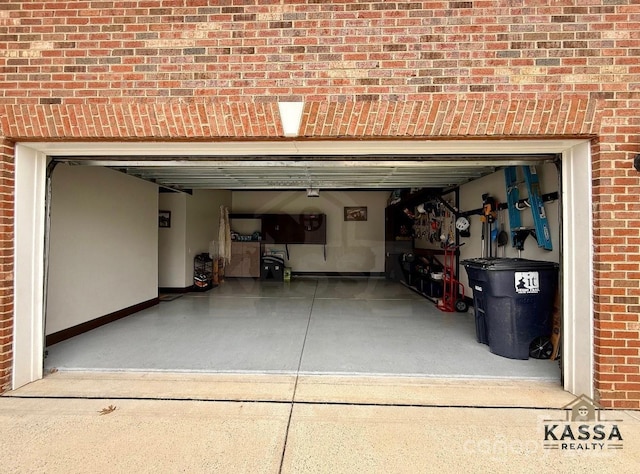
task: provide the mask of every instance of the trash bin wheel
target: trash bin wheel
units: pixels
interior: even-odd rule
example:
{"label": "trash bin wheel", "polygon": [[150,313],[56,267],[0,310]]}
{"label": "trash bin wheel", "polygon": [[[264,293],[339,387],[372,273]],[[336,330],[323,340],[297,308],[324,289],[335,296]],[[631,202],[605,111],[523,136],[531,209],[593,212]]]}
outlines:
{"label": "trash bin wheel", "polygon": [[464,300],[462,299],[458,299],[455,304],[455,310],[458,312],[467,312],[469,307],[468,303]]}
{"label": "trash bin wheel", "polygon": [[553,346],[549,337],[537,337],[532,341],[530,345],[530,349],[529,353],[530,357],[537,359],[549,359],[553,352]]}

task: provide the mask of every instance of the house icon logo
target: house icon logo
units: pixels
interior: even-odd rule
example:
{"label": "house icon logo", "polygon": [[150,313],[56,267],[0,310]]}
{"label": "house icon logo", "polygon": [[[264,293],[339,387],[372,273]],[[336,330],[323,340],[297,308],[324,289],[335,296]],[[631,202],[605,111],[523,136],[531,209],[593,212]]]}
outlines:
{"label": "house icon logo", "polygon": [[603,420],[601,416],[602,408],[592,399],[585,395],[580,395],[571,402],[561,408],[565,413],[565,419],[543,420],[544,436],[543,445],[544,449],[567,451],[598,451],[622,449],[623,437],[619,425],[622,420]]}
{"label": "house icon logo", "polygon": [[593,422],[600,421],[600,411],[601,407],[594,402],[591,398],[584,395],[582,395],[562,408],[567,412],[567,421],[574,422]]}

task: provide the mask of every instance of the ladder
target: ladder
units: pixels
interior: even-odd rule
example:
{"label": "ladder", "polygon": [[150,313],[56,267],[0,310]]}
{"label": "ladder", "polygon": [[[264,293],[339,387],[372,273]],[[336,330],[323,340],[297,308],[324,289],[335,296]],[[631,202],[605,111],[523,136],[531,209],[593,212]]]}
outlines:
{"label": "ladder", "polygon": [[517,166],[509,166],[504,169],[510,226],[512,241],[512,246],[516,248],[520,251],[523,250],[524,241],[529,233],[535,236],[538,246],[547,250],[552,250],[552,245],[548,222],[545,211],[540,189],[540,185],[535,166],[521,166],[529,198],[525,201],[525,205],[531,209],[534,223],[534,229],[522,227],[520,213],[523,208],[520,206],[519,185],[523,184],[518,179]]}

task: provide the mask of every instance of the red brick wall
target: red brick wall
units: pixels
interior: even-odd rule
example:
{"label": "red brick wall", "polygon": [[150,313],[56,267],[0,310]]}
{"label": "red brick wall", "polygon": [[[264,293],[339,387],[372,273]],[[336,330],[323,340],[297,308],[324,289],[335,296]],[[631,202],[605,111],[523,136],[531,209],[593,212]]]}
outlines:
{"label": "red brick wall", "polygon": [[383,100],[481,99],[503,100],[520,99],[554,100],[575,97],[611,99],[616,109],[637,90],[629,86],[638,72],[638,33],[640,26],[637,1],[619,0],[605,6],[593,0],[585,0],[580,7],[571,0],[431,2],[287,1],[285,5],[254,1],[88,1],[48,2],[33,0],[0,3],[0,58],[3,74],[3,104],[169,103],[179,104],[199,100],[271,102],[277,99],[304,99],[308,101]]}
{"label": "red brick wall", "polygon": [[0,138],[0,265],[0,394],[10,388],[11,377],[13,320],[13,234],[14,212],[14,176],[13,149],[10,143]]}
{"label": "red brick wall", "polygon": [[549,0],[419,1],[380,2],[311,0],[279,2],[229,0],[221,2],[172,0],[47,2],[32,0],[0,3],[0,135],[13,139],[212,139],[277,138],[281,135],[275,102],[279,100],[304,100],[306,104],[301,136],[314,138],[423,137],[459,138],[542,137],[578,136],[594,138],[593,153],[596,351],[596,385],[602,405],[640,409],[640,218],[640,182],[630,160],[640,149],[640,5],[636,0],[598,1]]}

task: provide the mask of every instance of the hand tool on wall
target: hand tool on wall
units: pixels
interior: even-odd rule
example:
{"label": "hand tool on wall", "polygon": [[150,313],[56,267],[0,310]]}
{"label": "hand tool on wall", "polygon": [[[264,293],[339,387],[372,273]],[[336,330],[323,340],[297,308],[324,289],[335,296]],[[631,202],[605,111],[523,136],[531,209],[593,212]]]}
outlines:
{"label": "hand tool on wall", "polygon": [[[497,236],[497,245],[499,249],[502,249],[502,257],[506,257],[506,246],[509,240],[508,233],[504,229],[504,221],[502,213],[504,211],[500,210],[498,214],[498,221],[500,229]],[[498,256],[498,251],[496,251],[496,256]]]}
{"label": "hand tool on wall", "polygon": [[482,247],[483,245],[482,257],[487,256],[492,258],[492,225],[495,221],[496,215],[496,208],[497,208],[495,199],[487,193],[482,195],[483,205],[481,219],[483,224],[482,239]]}
{"label": "hand tool on wall", "polygon": [[485,236],[486,224],[484,221],[483,217],[481,217],[481,222],[482,226],[481,233],[481,255],[480,253],[481,258],[485,258],[485,247],[486,249],[485,242]]}

